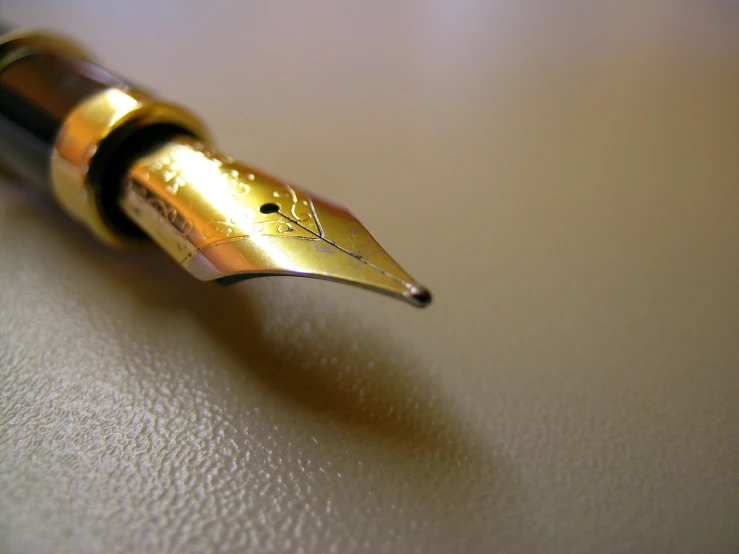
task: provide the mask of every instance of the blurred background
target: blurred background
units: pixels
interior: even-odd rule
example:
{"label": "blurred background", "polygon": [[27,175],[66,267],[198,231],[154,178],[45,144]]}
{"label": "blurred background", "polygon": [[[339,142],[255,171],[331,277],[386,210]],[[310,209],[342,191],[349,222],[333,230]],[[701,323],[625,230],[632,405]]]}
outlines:
{"label": "blurred background", "polygon": [[134,0],[123,2],[3,0],[0,20],[67,33],[88,45],[110,69],[202,115],[225,152],[348,206],[395,258],[434,293],[434,304],[425,312],[348,287],[307,280],[257,279],[226,289],[196,282],[157,252],[115,252],[97,244],[48,202],[5,182],[0,188],[0,550],[6,552],[625,552],[738,552],[739,538],[739,3],[725,0],[538,2],[480,0],[259,2]]}

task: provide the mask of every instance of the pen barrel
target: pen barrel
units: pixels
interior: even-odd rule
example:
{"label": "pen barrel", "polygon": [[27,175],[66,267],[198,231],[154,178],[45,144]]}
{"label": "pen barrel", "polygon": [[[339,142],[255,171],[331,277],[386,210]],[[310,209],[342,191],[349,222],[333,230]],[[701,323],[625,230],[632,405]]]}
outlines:
{"label": "pen barrel", "polygon": [[0,35],[0,169],[5,173],[53,194],[66,211],[89,228],[99,238],[111,244],[124,244],[141,233],[118,207],[118,197],[128,165],[134,163],[136,155],[159,141],[186,134],[207,142],[208,134],[198,119],[180,107],[160,101],[92,62],[91,56],[82,48],[65,38],[43,32],[10,30]]}
{"label": "pen barrel", "polygon": [[5,171],[41,189],[51,189],[51,158],[56,137],[64,121],[74,107],[91,95],[110,87],[120,85],[120,80],[86,62],[87,54],[69,42],[51,36],[10,30],[4,27],[0,31],[5,31],[0,38],[0,163]]}

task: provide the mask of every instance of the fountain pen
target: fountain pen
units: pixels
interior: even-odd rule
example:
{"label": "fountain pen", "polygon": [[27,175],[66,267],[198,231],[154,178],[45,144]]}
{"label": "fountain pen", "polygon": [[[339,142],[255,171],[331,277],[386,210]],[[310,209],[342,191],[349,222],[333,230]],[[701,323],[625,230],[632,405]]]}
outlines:
{"label": "fountain pen", "polygon": [[0,24],[0,172],[52,194],[67,214],[88,228],[100,241],[119,247],[151,239],[196,279],[228,284],[256,276],[277,275],[311,277],[346,283],[395,297],[422,308],[430,303],[431,294],[403,270],[380,246],[354,216],[344,208],[214,150],[207,130],[197,117],[181,107],[160,100],[99,66],[85,48],[66,37],[43,31],[15,29]]}

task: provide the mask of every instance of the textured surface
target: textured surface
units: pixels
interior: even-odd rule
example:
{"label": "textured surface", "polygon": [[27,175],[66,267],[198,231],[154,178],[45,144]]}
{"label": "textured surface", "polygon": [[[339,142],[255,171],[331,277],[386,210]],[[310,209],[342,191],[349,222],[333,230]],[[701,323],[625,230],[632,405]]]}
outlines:
{"label": "textured surface", "polygon": [[739,552],[739,258],[739,6],[734,2],[597,2],[539,8],[522,2],[458,1],[340,2],[4,1],[0,18],[57,27],[92,44],[111,68],[197,109],[210,121],[225,150],[349,206],[397,259],[432,288],[437,302],[425,313],[358,290],[308,280],[253,280],[228,289],[196,283],[157,252],[119,253],[102,248],[49,204],[5,182],[0,193],[0,552],[140,552],[679,552]]}

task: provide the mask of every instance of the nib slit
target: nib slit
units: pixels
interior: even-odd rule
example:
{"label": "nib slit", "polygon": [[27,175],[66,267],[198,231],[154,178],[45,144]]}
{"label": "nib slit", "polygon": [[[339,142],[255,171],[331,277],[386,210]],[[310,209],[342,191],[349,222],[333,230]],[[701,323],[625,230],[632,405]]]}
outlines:
{"label": "nib slit", "polygon": [[398,277],[371,263],[358,254],[353,253],[335,242],[323,236],[317,234],[289,216],[281,212],[277,213],[303,229],[317,238],[331,245],[339,250],[365,264],[375,270],[394,280],[399,283],[403,283],[403,281]]}
{"label": "nib slit", "polygon": [[278,208],[276,213],[320,240],[334,247],[340,251],[352,257],[397,283],[405,287],[405,291],[402,295],[408,302],[417,307],[426,307],[431,303],[432,297],[428,289],[418,284],[410,283],[389,272],[368,260],[364,257],[345,248],[322,234],[318,234],[295,219],[286,214]]}

